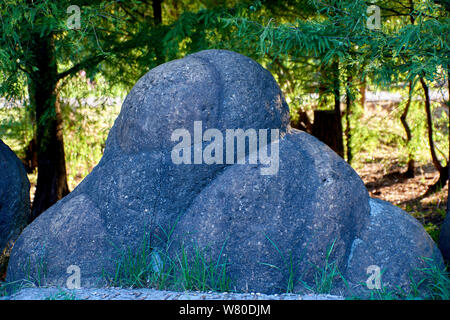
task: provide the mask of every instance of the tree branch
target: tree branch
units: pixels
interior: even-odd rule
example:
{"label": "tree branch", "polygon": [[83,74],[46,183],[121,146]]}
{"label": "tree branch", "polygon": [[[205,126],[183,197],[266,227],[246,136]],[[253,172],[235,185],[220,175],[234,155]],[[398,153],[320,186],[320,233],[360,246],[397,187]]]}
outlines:
{"label": "tree branch", "polygon": [[106,55],[104,54],[97,54],[97,55],[90,57],[68,69],[58,74],[57,77],[58,80],[64,79],[66,77],[84,69],[88,67],[96,65],[105,59]]}

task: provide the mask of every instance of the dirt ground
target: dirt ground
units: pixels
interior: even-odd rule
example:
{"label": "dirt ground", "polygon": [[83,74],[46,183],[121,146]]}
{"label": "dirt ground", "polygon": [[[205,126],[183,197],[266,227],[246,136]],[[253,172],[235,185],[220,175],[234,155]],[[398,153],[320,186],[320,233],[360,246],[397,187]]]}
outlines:
{"label": "dirt ground", "polygon": [[377,198],[388,201],[400,207],[408,212],[418,219],[424,226],[431,224],[435,226],[435,229],[439,229],[444,219],[446,210],[448,190],[448,184],[440,191],[428,196],[424,196],[429,186],[433,184],[438,180],[439,174],[432,164],[429,164],[416,167],[415,172],[415,177],[407,179],[403,178],[401,173],[407,169],[400,166],[394,162],[388,166],[384,163],[374,161],[370,163],[366,163],[362,165],[356,170],[364,182],[369,192],[371,197]]}

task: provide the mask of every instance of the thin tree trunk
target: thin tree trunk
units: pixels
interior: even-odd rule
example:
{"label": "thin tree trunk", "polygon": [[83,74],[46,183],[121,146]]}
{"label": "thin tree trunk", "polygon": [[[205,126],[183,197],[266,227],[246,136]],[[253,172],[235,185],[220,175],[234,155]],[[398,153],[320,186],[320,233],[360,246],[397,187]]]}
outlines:
{"label": "thin tree trunk", "polygon": [[337,138],[336,136],[338,148],[339,149],[335,150],[342,158],[344,156],[343,143],[343,134],[341,114],[340,105],[340,81],[339,62],[336,60],[333,64],[333,82],[334,104],[334,110],[336,118],[337,123],[336,127],[337,127]]}
{"label": "thin tree trunk", "polygon": [[[156,27],[161,25],[162,23],[162,5],[161,7],[162,1],[160,0],[153,0],[152,2],[153,16],[153,20],[154,24]],[[161,64],[165,62],[163,49],[164,49],[163,41],[163,37],[161,36],[156,42],[154,46],[154,50],[156,58],[157,64]]]}
{"label": "thin tree trunk", "polygon": [[[401,116],[400,119],[405,131],[406,135],[406,145],[409,146],[411,142],[412,138],[412,136],[410,128],[406,120],[408,113],[410,108],[413,90],[412,83],[410,80],[409,85],[409,93],[407,101],[405,107]],[[407,170],[403,175],[408,178],[413,178],[414,176],[414,172],[415,162],[413,158],[413,156],[409,150],[408,152],[408,159]]]}
{"label": "thin tree trunk", "polygon": [[365,106],[366,96],[366,79],[364,78],[362,83],[360,87],[360,95],[361,93],[360,103],[364,111]]}
{"label": "thin tree trunk", "polygon": [[435,150],[433,135],[433,126],[432,122],[431,105],[429,94],[429,89],[423,78],[421,76],[420,80],[422,87],[424,91],[425,99],[425,106],[427,121],[428,140],[433,164],[438,171],[442,171],[442,166],[437,157]]}
{"label": "thin tree trunk", "polygon": [[156,26],[162,23],[162,10],[161,5],[162,1],[160,0],[153,0],[152,3],[153,14],[153,18]]}
{"label": "thin tree trunk", "polygon": [[346,111],[345,115],[346,119],[346,127],[345,131],[346,141],[346,147],[347,161],[350,165],[351,164],[352,158],[351,139],[351,135],[350,118],[352,112],[351,110],[352,104],[352,100],[350,94],[350,89],[352,78],[349,70],[349,74],[347,76],[347,84],[346,105]]}
{"label": "thin tree trunk", "polygon": [[34,58],[35,66],[39,69],[30,80],[30,101],[35,108],[36,120],[36,138],[38,154],[38,174],[36,191],[32,207],[30,222],[40,215],[45,210],[69,193],[66,170],[62,125],[61,109],[57,98],[57,70],[54,44],[52,35],[45,37],[36,34],[33,39],[32,49]]}
{"label": "thin tree trunk", "polygon": [[421,76],[420,81],[424,91],[425,97],[425,106],[427,118],[427,122],[428,138],[432,160],[434,166],[439,172],[439,178],[437,182],[428,188],[427,193],[428,194],[435,192],[441,189],[445,184],[448,179],[448,163],[444,168],[437,157],[434,144],[433,133],[432,117],[431,110],[431,104],[429,94],[429,89],[424,79]]}

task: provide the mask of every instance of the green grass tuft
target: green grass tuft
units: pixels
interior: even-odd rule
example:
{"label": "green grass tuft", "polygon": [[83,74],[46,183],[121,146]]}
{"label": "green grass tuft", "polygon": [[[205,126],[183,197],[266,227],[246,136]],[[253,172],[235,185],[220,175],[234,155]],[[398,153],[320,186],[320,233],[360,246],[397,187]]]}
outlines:
{"label": "green grass tuft", "polygon": [[222,250],[217,259],[212,259],[209,254],[207,248],[201,249],[194,244],[191,250],[187,250],[183,245],[175,255],[169,255],[169,249],[162,250],[152,246],[148,238],[145,238],[136,251],[129,248],[122,251],[119,259],[116,265],[114,277],[105,276],[106,281],[112,286],[136,288],[154,288],[160,290],[168,290],[215,291],[222,292],[231,291],[231,280],[227,274],[227,261],[221,261]]}

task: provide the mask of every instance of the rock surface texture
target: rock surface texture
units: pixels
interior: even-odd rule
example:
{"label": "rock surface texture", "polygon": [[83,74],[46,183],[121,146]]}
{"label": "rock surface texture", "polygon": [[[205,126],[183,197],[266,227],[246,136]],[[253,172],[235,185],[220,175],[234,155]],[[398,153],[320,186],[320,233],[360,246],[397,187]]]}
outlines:
{"label": "rock surface texture", "polygon": [[[432,240],[415,220],[399,209],[386,203],[370,199],[362,181],[351,167],[324,144],[309,134],[289,128],[289,109],[277,84],[271,74],[254,61],[237,53],[220,50],[207,50],[158,66],[140,79],[126,98],[119,116],[109,134],[103,158],[96,167],[73,192],[50,208],[25,229],[14,248],[8,271],[9,280],[25,277],[24,268],[32,258],[32,267],[45,262],[47,284],[64,286],[68,276],[66,272],[68,265],[78,265],[81,271],[81,286],[90,287],[104,284],[103,273],[113,273],[122,248],[136,248],[147,233],[151,237],[153,250],[165,250],[175,258],[181,247],[191,254],[195,248],[205,250],[212,261],[226,262],[228,273],[237,292],[255,291],[270,294],[285,292],[289,288],[300,292],[305,285],[314,286],[318,269],[323,268],[326,260],[338,268],[344,278],[349,279],[351,287],[361,287],[368,277],[367,266],[378,265],[385,271],[384,276],[388,285],[407,286],[407,272],[423,265],[418,256],[434,258],[439,264],[443,260]],[[279,150],[276,173],[261,175],[265,163],[245,164],[218,163],[174,164],[172,151],[179,141],[171,136],[175,130],[184,129],[191,137],[193,163],[198,149],[202,150],[211,143],[205,136],[198,141],[194,123],[201,121],[202,130],[215,129],[225,136],[227,129],[267,129],[278,130],[280,137],[271,141],[270,151]],[[342,283],[336,282],[335,289],[343,290]]]}

